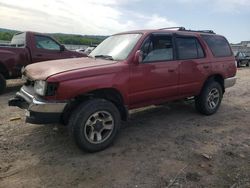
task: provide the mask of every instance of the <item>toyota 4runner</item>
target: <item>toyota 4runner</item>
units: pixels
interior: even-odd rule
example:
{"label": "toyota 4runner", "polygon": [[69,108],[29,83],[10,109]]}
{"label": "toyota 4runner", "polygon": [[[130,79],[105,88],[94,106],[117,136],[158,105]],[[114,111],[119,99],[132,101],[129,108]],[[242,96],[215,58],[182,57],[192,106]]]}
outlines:
{"label": "toyota 4runner", "polygon": [[225,37],[216,34],[212,31],[194,31],[181,28],[167,28],[156,30],[147,30],[133,31],[116,34],[106,39],[85,58],[56,60],[33,64],[26,67],[23,72],[24,85],[14,98],[9,100],[9,105],[26,109],[26,121],[35,124],[60,123],[68,125],[70,132],[78,146],[82,149],[91,152],[99,151],[109,146],[114,140],[118,133],[121,121],[128,119],[128,110],[155,104],[159,104],[169,101],[194,97],[196,109],[201,113],[207,115],[212,115],[218,110],[226,88],[233,86],[236,81],[236,68],[235,59],[229,44]]}

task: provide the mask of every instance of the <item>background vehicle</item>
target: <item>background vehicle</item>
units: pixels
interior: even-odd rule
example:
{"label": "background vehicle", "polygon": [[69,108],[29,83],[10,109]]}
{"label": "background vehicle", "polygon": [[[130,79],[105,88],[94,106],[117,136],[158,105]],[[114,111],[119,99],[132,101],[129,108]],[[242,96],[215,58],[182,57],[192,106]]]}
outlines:
{"label": "background vehicle", "polygon": [[87,55],[91,53],[96,47],[96,45],[92,45],[88,47],[84,50],[83,54],[84,53],[87,54]]}
{"label": "background vehicle", "polygon": [[74,50],[77,52],[84,53],[84,52],[86,48],[82,48]]}
{"label": "background vehicle", "polygon": [[250,57],[248,56],[243,52],[237,52],[235,56],[235,58],[237,62],[237,67],[239,67],[243,65],[249,66],[250,62]]}
{"label": "background vehicle", "polygon": [[13,37],[10,44],[5,44],[2,46],[0,46],[0,93],[2,93],[6,86],[6,79],[15,78],[21,76],[21,69],[27,65],[32,63],[50,60],[70,58],[81,57],[85,57],[85,54],[75,52],[67,50],[64,46],[51,37],[40,33],[28,32],[24,32],[22,33],[18,33],[15,35]]}
{"label": "background vehicle", "polygon": [[26,83],[16,95],[17,96],[9,101],[9,106],[17,106],[27,110],[26,121],[34,124],[47,123],[61,123],[68,124],[70,132],[80,148],[92,152],[101,150],[109,146],[114,140],[119,130],[120,121],[128,119],[128,109],[132,109],[189,97],[194,97],[196,109],[201,113],[207,115],[212,115],[218,110],[226,88],[233,86],[236,81],[236,70],[235,59],[229,44],[225,38],[210,31],[191,31],[181,27],[176,30],[167,29],[134,31],[117,34],[108,38],[98,45],[87,58],[43,62],[27,66],[22,74],[26,79]]}

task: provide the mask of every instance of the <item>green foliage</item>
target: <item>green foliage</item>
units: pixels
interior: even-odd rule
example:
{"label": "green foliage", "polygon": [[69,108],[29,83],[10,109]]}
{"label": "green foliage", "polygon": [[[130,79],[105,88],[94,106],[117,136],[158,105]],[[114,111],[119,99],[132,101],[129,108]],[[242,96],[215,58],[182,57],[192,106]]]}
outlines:
{"label": "green foliage", "polygon": [[61,43],[64,44],[70,44],[81,45],[85,45],[98,44],[106,37],[98,37],[90,36],[92,37],[87,36],[75,35],[57,34],[51,34],[51,36],[52,36]]}
{"label": "green foliage", "polygon": [[12,38],[14,34],[15,33],[5,32],[0,32],[0,40],[10,41]]}

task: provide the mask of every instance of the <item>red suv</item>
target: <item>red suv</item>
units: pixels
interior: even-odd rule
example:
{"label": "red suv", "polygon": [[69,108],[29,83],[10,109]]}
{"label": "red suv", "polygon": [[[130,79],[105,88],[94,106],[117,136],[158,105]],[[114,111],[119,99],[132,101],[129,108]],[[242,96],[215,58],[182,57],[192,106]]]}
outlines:
{"label": "red suv", "polygon": [[156,30],[147,30],[133,31],[116,34],[106,39],[86,58],[57,60],[28,65],[23,72],[23,78],[27,81],[14,98],[9,100],[9,105],[26,109],[26,121],[34,124],[57,123],[67,124],[77,144],[81,149],[93,152],[101,150],[109,146],[114,140],[119,130],[121,121],[128,119],[128,110],[149,105],[158,104],[173,100],[194,97],[196,107],[199,112],[206,115],[210,115],[218,111],[225,89],[234,85],[236,81],[236,66],[234,56],[227,40],[222,36],[216,34],[212,31],[191,31],[182,27],[174,30],[167,28]]}

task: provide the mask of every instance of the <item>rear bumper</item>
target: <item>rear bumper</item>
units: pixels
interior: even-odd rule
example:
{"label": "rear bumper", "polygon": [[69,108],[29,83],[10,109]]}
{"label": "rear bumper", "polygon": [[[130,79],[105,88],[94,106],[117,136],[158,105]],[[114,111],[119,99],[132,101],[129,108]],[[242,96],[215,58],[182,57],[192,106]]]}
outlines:
{"label": "rear bumper", "polygon": [[22,109],[26,109],[26,122],[36,124],[59,123],[60,122],[62,114],[67,104],[67,102],[62,102],[52,101],[54,102],[45,101],[41,99],[37,99],[36,97],[24,90],[24,88],[20,88],[22,89],[18,92],[17,92],[15,97],[9,100],[9,103],[8,101],[9,106],[16,106]]}
{"label": "rear bumper", "polygon": [[236,76],[234,77],[226,78],[224,81],[224,87],[227,88],[234,86],[236,84],[236,80],[237,80]]}

